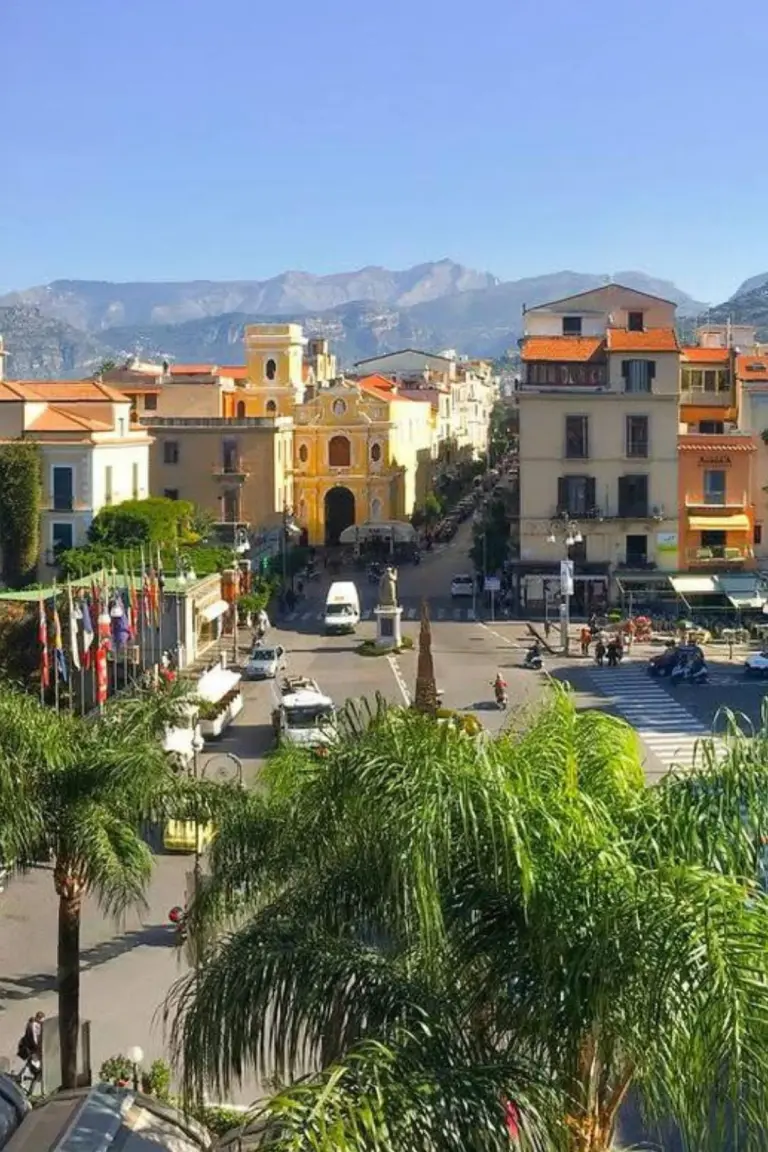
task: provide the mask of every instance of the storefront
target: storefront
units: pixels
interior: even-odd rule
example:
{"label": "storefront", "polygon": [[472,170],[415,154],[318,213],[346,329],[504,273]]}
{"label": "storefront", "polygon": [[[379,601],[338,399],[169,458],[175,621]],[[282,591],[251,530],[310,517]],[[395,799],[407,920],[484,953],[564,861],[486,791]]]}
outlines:
{"label": "storefront", "polygon": [[[520,562],[513,568],[511,576],[518,612],[524,616],[540,616],[545,618],[557,616],[562,598],[560,580],[560,561],[549,564]],[[608,604],[609,579],[608,564],[577,564],[574,573],[574,590],[571,599],[571,615],[588,617],[594,612],[602,612]]]}

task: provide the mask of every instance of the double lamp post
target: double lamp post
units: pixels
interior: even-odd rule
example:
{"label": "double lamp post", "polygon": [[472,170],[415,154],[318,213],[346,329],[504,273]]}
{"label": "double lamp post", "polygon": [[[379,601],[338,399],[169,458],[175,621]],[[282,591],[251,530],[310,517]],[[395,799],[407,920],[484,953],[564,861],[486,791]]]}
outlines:
{"label": "double lamp post", "polygon": [[574,564],[570,557],[570,548],[583,542],[583,536],[578,524],[566,511],[550,522],[547,540],[549,544],[560,544],[563,549],[563,557],[560,563],[560,588],[561,594],[560,617],[561,641],[564,654],[569,655],[570,639],[569,635],[571,598],[574,591]]}

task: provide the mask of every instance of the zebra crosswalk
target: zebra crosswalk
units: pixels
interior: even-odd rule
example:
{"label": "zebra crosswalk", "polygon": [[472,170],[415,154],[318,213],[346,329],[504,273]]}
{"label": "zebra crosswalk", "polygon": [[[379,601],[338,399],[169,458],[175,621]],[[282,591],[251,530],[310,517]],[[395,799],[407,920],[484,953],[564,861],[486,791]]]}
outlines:
{"label": "zebra crosswalk", "polygon": [[[688,767],[692,764],[697,743],[712,735],[706,725],[650,678],[643,666],[627,665],[618,669],[595,668],[590,671],[590,678],[600,693],[617,713],[634,727],[645,746],[666,769],[673,766]],[[716,742],[716,747],[722,749],[722,742]]]}
{"label": "zebra crosswalk", "polygon": [[[438,622],[475,622],[477,618],[475,611],[471,608],[447,607],[437,607],[431,609],[431,620]],[[311,610],[299,608],[279,618],[281,622],[309,624],[322,622],[324,618],[324,612],[316,608]],[[403,607],[402,620],[407,621],[416,621],[420,615],[420,608],[413,605]],[[361,611],[361,620],[366,621],[375,619],[375,614],[373,608],[366,608]]]}

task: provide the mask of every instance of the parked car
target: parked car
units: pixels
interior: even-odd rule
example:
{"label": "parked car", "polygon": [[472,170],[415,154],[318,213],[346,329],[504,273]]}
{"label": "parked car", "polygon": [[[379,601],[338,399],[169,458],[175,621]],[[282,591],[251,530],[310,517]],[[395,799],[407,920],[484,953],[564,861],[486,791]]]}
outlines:
{"label": "parked car", "polygon": [[453,577],[451,583],[451,594],[452,598],[467,597],[471,598],[474,594],[474,580],[471,575],[463,574],[458,574]]}
{"label": "parked car", "polygon": [[243,673],[245,678],[249,680],[268,679],[274,679],[280,670],[285,667],[285,651],[281,646],[267,647],[257,645],[250,654],[244,666]]}
{"label": "parked car", "polygon": [[763,678],[768,677],[768,653],[761,651],[762,652],[752,653],[746,658],[744,666],[744,673],[746,677],[753,678]]}

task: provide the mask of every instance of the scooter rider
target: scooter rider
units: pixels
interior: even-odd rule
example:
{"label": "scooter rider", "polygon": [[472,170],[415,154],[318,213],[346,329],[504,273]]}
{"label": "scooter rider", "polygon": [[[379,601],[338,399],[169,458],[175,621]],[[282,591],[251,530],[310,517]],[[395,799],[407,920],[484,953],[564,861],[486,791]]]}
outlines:
{"label": "scooter rider", "polygon": [[541,648],[537,640],[527,650],[525,658],[525,665],[530,666],[541,661],[542,657]]}

